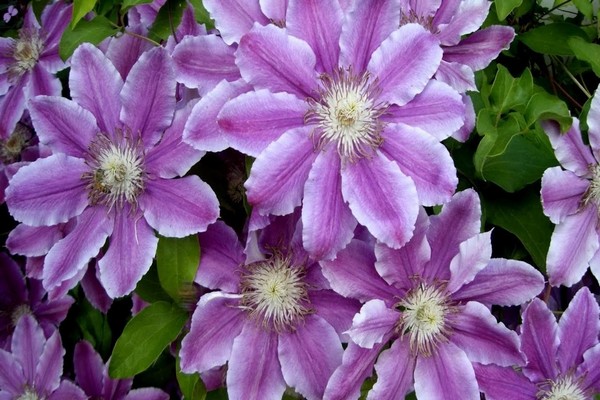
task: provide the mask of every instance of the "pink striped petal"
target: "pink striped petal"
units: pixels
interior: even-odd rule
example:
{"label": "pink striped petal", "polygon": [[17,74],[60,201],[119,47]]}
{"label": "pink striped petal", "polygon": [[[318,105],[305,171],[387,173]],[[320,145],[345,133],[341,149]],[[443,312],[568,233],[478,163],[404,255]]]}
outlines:
{"label": "pink striped petal", "polygon": [[556,157],[563,167],[581,177],[588,176],[590,172],[588,166],[598,164],[592,155],[590,149],[583,142],[579,126],[579,121],[574,117],[572,127],[564,134],[560,132],[559,126],[556,122],[547,121],[543,122],[542,126],[546,133],[555,151]]}
{"label": "pink striped petal", "polygon": [[57,330],[45,343],[44,348],[42,353],[36,361],[36,374],[33,382],[38,393],[51,393],[59,387],[63,368],[63,358],[65,354],[65,350],[62,345],[60,334]]}
{"label": "pink striped petal", "polygon": [[521,350],[525,353],[528,363],[523,369],[524,374],[531,380],[536,381],[556,378],[559,372],[557,365],[558,348],[560,344],[557,333],[558,327],[556,319],[544,302],[537,298],[534,298],[522,314],[523,323],[521,326]]}
{"label": "pink striped petal", "polygon": [[310,292],[310,300],[318,315],[333,327],[343,341],[347,342],[349,338],[343,332],[347,331],[351,326],[353,317],[360,309],[360,303],[356,300],[351,298],[347,298],[340,295],[332,290],[325,289],[323,290],[314,290]]}
{"label": "pink striped petal", "polygon": [[442,60],[435,75],[436,79],[447,84],[462,94],[467,91],[476,91],[477,87],[475,81],[474,71],[469,67],[463,64]]}
{"label": "pink striped petal", "polygon": [[459,253],[451,260],[450,267],[451,276],[446,289],[449,293],[453,293],[465,284],[470,283],[480,271],[487,266],[491,258],[492,253],[491,236],[491,231],[478,234],[459,244]]}
{"label": "pink striped petal", "polygon": [[593,97],[591,102],[586,121],[589,128],[588,135],[591,148],[596,159],[600,161],[600,95],[597,91]]}
{"label": "pink striped petal", "polygon": [[238,42],[243,35],[250,30],[255,22],[265,25],[270,21],[262,14],[258,0],[233,0],[229,1],[213,0],[206,0],[202,3],[216,23],[215,24],[224,40],[229,45]]}
{"label": "pink striped petal", "polygon": [[141,24],[128,27],[128,32],[142,36],[142,37],[125,34],[119,37],[112,37],[106,51],[106,56],[112,63],[122,78],[122,81],[126,79],[132,67],[142,54],[153,47],[151,43],[143,38],[147,35],[147,29]]}
{"label": "pink striped petal", "polygon": [[480,28],[487,16],[491,3],[486,0],[472,0],[468,1],[461,1],[459,7],[457,8],[448,24],[441,27],[438,36],[442,45],[453,45],[458,43],[463,35],[473,32]]}
{"label": "pink striped petal", "polygon": [[580,210],[584,196],[590,185],[590,181],[579,177],[574,173],[568,170],[564,170],[560,167],[553,167],[546,170],[542,177],[541,198],[544,212],[554,224],[562,223],[567,217],[576,213]]}
{"label": "pink striped petal", "polygon": [[487,67],[492,60],[496,59],[502,50],[507,50],[515,35],[513,27],[496,25],[478,31],[460,41],[457,45],[445,47],[443,59],[450,62],[454,62],[469,66],[472,70],[477,71]]}
{"label": "pink striped petal", "polygon": [[46,255],[53,245],[61,239],[64,235],[61,225],[33,227],[24,224],[20,224],[10,232],[6,242],[6,246],[12,254],[18,254],[33,257]]}
{"label": "pink striped petal", "polygon": [[28,84],[24,87],[26,99],[30,99],[36,96],[41,95],[60,96],[61,94],[62,86],[60,80],[45,69],[38,63],[34,67],[29,73]]}
{"label": "pink striped petal", "polygon": [[346,333],[351,337],[352,341],[362,347],[371,349],[377,344],[383,343],[385,338],[388,338],[393,333],[397,323],[401,316],[401,314],[393,309],[388,307],[383,300],[375,299],[367,302],[363,305],[359,313],[354,316],[351,328]]}
{"label": "pink striped petal", "polygon": [[416,358],[411,352],[407,341],[400,339],[394,341],[391,347],[381,353],[375,365],[375,369],[377,374],[377,381],[368,395],[368,399],[400,399],[405,398],[406,394],[410,391],[413,385],[413,375],[416,363]]}
{"label": "pink striped petal", "polygon": [[[36,368],[43,352],[46,341],[42,329],[32,315],[27,314],[20,317],[17,323],[12,337],[11,350],[14,357],[22,367],[25,381],[20,384],[33,384],[36,378]],[[59,377],[62,371],[57,371]]]}
{"label": "pink striped petal", "polygon": [[480,389],[485,395],[487,400],[503,400],[507,399],[516,400],[528,400],[535,399],[539,390],[537,386],[523,375],[511,367],[501,367],[494,365],[483,365],[475,363],[473,364],[476,376]]}

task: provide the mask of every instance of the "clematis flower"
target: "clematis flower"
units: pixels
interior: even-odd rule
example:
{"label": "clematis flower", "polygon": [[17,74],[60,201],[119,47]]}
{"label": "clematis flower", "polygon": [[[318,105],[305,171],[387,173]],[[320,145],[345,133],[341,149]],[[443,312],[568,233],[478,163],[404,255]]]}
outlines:
{"label": "clematis flower", "polygon": [[456,194],[439,215],[428,217],[421,212],[414,237],[401,249],[395,250],[381,244],[376,244],[374,254],[361,241],[354,241],[332,261],[322,261],[323,272],[334,290],[345,296],[357,298],[365,303],[347,333],[351,339],[340,366],[332,376],[325,393],[325,399],[347,399],[358,398],[362,381],[371,374],[374,365],[378,380],[369,394],[369,399],[390,399],[403,398],[414,387],[418,399],[480,399],[472,362],[504,366],[520,365],[525,362],[520,352],[517,334],[496,321],[489,309],[492,305],[518,305],[538,294],[544,287],[543,275],[524,262],[491,257],[490,232],[480,233],[481,210],[477,194],[470,189]]}
{"label": "clematis flower", "polygon": [[519,370],[508,367],[475,365],[475,373],[481,389],[489,400],[513,399],[518,400],[547,400],[558,399],[581,400],[591,399],[600,392],[600,346],[597,341],[600,331],[600,311],[597,302],[587,287],[579,290],[557,323],[554,315],[540,299],[534,299],[523,312],[523,323],[521,329],[521,348],[529,362]]}
{"label": "clematis flower", "polygon": [[280,400],[288,385],[307,399],[321,399],[328,379],[341,360],[342,352],[340,333],[349,327],[352,317],[358,309],[358,301],[344,298],[330,290],[316,263],[310,261],[300,245],[295,220],[290,217],[278,217],[269,226],[258,232],[259,237],[249,241],[249,247],[244,251],[233,230],[220,222],[210,226],[206,233],[200,235],[202,254],[197,280],[202,286],[217,290],[201,297],[193,314],[190,333],[183,339],[180,354],[182,371],[203,373],[228,362],[226,385],[230,400],[243,399]]}
{"label": "clematis flower", "polygon": [[579,126],[579,121],[575,117],[572,125],[566,134],[562,134],[554,122],[545,122],[543,126],[555,151],[555,155],[561,165],[547,169],[542,176],[541,198],[544,212],[556,226],[551,238],[547,259],[547,272],[551,286],[571,286],[580,280],[589,266],[595,277],[600,280],[600,243],[598,218],[600,207],[600,124],[600,96],[596,90],[587,116],[589,147],[584,144]]}
{"label": "clematis flower", "polygon": [[70,381],[61,380],[64,352],[58,330],[46,340],[41,328],[32,316],[26,315],[18,321],[12,340],[11,353],[0,349],[0,398],[7,399],[36,399],[59,400],[68,399],[73,400],[88,399],[82,390]]}
{"label": "clematis flower", "polygon": [[76,377],[76,382],[84,391],[87,396],[92,399],[115,400],[167,400],[170,398],[168,394],[161,390],[156,388],[140,388],[131,390],[133,379],[111,379],[108,374],[108,365],[104,363],[102,359],[89,342],[82,341],[76,344],[74,352],[74,366]]}
{"label": "clematis flower", "polygon": [[[445,84],[431,79],[441,62],[442,52],[436,37],[417,24],[408,24],[398,28],[399,10],[393,1],[354,1],[345,14],[337,0],[317,1],[291,1],[287,5],[286,30],[273,25],[262,26],[258,23],[241,38],[235,56],[242,78],[255,89],[229,100],[218,114],[218,123],[227,145],[256,158],[246,184],[248,200],[260,215],[286,215],[302,204],[303,244],[312,257],[331,259],[351,241],[357,223],[364,224],[376,238],[397,249],[410,239],[420,204],[430,205],[448,202],[457,185],[456,170],[446,148],[440,142],[464,124],[464,106],[458,93]],[[210,114],[213,110],[193,110],[183,138],[198,149],[206,149],[209,138],[201,135],[205,112]],[[231,97],[232,85],[223,85],[214,89],[210,94],[218,99]]]}
{"label": "clematis flower", "polygon": [[218,217],[218,200],[210,187],[196,176],[170,179],[184,174],[203,154],[181,142],[181,131],[192,106],[175,111],[175,83],[170,57],[165,49],[157,48],[145,53],[132,68],[124,82],[115,68],[101,51],[86,43],[74,52],[69,84],[73,100],[48,96],[39,96],[31,102],[30,110],[33,122],[41,142],[49,146],[54,154],[22,168],[12,178],[6,192],[6,201],[10,212],[15,219],[31,226],[51,226],[77,217],[75,228],[53,246],[45,258],[43,276],[44,286],[49,290],[75,275],[96,255],[109,237],[109,245],[97,264],[99,280],[112,298],[128,294],[149,268],[156,250],[157,240],[153,228],[164,236],[181,237],[202,231]]}

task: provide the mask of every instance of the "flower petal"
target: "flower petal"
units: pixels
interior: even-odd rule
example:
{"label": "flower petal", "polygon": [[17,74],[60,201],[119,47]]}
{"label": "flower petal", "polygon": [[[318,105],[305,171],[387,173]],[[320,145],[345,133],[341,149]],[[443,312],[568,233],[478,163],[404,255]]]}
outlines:
{"label": "flower petal", "polygon": [[600,332],[600,310],[597,301],[587,287],[583,287],[578,291],[561,317],[558,326],[558,333],[560,344],[558,350],[558,361],[562,371],[566,371],[574,366],[583,363],[583,354],[590,348],[598,343],[598,336]]}
{"label": "flower petal", "polygon": [[387,37],[397,28],[400,17],[399,0],[364,0],[362,1],[353,1],[350,9],[346,14],[340,38],[340,65],[346,67],[352,66],[353,70],[357,72],[364,71],[372,54]]}
{"label": "flower petal", "polygon": [[108,249],[102,258],[98,262],[99,278],[107,293],[112,298],[121,297],[131,292],[142,277],[149,269],[156,251],[158,239],[144,218],[138,213],[132,212],[128,206],[115,213],[115,222]]}
{"label": "flower petal", "polygon": [[450,267],[451,276],[448,285],[446,289],[449,293],[453,293],[465,284],[471,282],[480,271],[487,266],[491,258],[492,253],[491,238],[491,231],[478,234],[459,244],[459,253],[451,260]]}
{"label": "flower petal", "polygon": [[17,254],[24,255],[28,257],[33,257],[46,255],[53,245],[61,239],[64,235],[61,225],[33,227],[24,224],[20,224],[12,230],[9,235],[6,242],[6,246],[12,254]]}
{"label": "flower petal", "polygon": [[23,369],[14,356],[1,348],[0,350],[0,386],[2,390],[0,394],[7,394],[7,399],[13,400],[15,396],[20,395],[22,390],[22,386],[27,382],[23,372]]}
{"label": "flower petal", "polygon": [[480,28],[487,16],[491,3],[486,0],[470,0],[468,1],[461,1],[459,6],[455,11],[450,21],[440,29],[438,36],[442,44],[447,45],[452,45],[457,44],[460,40],[462,35],[468,34],[473,32]]}
{"label": "flower petal", "polygon": [[12,216],[17,220],[31,226],[54,225],[67,221],[71,218],[80,214],[88,205],[88,194],[85,188],[86,182],[80,177],[90,170],[84,160],[58,153],[23,167],[13,176],[6,191],[6,202]]}
{"label": "flower petal", "polygon": [[310,291],[310,301],[317,314],[334,328],[343,341],[348,341],[347,335],[341,334],[351,327],[353,317],[360,309],[360,303],[354,299],[344,297],[332,290],[324,289]]}
{"label": "flower petal", "polygon": [[436,79],[447,84],[462,94],[467,91],[476,91],[477,87],[475,82],[475,78],[473,70],[467,66],[459,63],[442,60],[438,69],[435,75]]}
{"label": "flower petal", "polygon": [[60,80],[41,66],[38,64],[29,72],[29,83],[24,87],[26,99],[30,99],[36,96],[41,95],[60,96],[62,87]]}
{"label": "flower petal", "polygon": [[[32,385],[36,376],[36,367],[42,355],[46,341],[41,328],[32,315],[23,315],[17,322],[12,338],[12,353],[15,358],[22,367],[25,381],[21,383]],[[59,370],[56,375],[60,376],[63,371]],[[48,371],[51,373],[56,371]]]}
{"label": "flower petal", "polygon": [[119,99],[119,94],[123,86],[123,80],[114,66],[98,48],[88,43],[85,43],[78,47],[72,57],[72,66],[69,78],[69,86],[73,100],[94,115],[101,132],[112,133],[115,128],[119,126],[119,113],[121,106]]}
{"label": "flower petal", "polygon": [[107,57],[112,63],[119,73],[123,80],[126,79],[132,67],[142,54],[153,47],[149,41],[143,38],[148,34],[147,29],[141,24],[132,26],[130,19],[130,24],[127,29],[130,34],[125,34],[119,37],[112,37],[105,52]]}
{"label": "flower petal", "polygon": [[401,316],[398,312],[388,307],[383,300],[375,299],[366,302],[362,307],[359,313],[354,316],[351,328],[346,332],[351,338],[353,342],[364,348],[373,348],[375,344],[383,343],[384,339],[389,337],[394,330],[397,323]]}
{"label": "flower petal", "polygon": [[101,397],[102,393],[102,383],[103,379],[104,363],[102,359],[89,342],[84,340],[77,343],[74,350],[74,357],[73,362],[76,375],[76,382],[86,393],[89,397]]}
{"label": "flower petal", "polygon": [[280,361],[282,373],[287,384],[295,389],[299,393],[308,399],[322,399],[329,378],[335,369],[341,364],[343,349],[337,333],[328,323],[317,315],[308,315],[295,331],[286,332],[279,335],[278,355]]}
{"label": "flower petal", "polygon": [[157,47],[143,54],[132,68],[126,80],[120,93],[122,104],[120,115],[121,120],[133,134],[140,134],[146,147],[150,147],[160,139],[164,130],[171,125],[175,108],[175,101],[176,83],[171,59],[165,48]]}
{"label": "flower petal", "polygon": [[419,199],[420,204],[430,206],[447,202],[454,193],[458,182],[453,160],[445,146],[438,142],[438,140],[420,129],[401,124],[389,124],[384,132],[384,141],[381,147],[382,152],[387,158],[396,162],[403,174],[411,178],[415,185]]}
{"label": "flower petal", "polygon": [[107,214],[107,209],[103,206],[88,207],[79,217],[75,229],[54,245],[46,257],[44,262],[43,279],[44,287],[48,290],[52,289],[74,276],[87,265],[91,258],[96,256],[113,230],[113,220]]}
{"label": "flower petal", "polygon": [[236,53],[236,61],[244,80],[259,89],[267,88],[273,92],[287,92],[293,94],[302,99],[312,96],[317,84],[317,74],[315,70],[316,58],[310,46],[305,42],[293,36],[288,35],[285,31],[273,25],[262,27],[256,24],[253,29],[241,39],[239,47]]}
{"label": "flower petal", "polygon": [[309,44],[314,51],[317,61],[317,69],[327,73],[332,73],[337,69],[340,49],[339,43],[344,16],[338,0],[306,0],[302,2],[297,2],[293,1],[289,3],[286,16],[286,28],[290,35],[300,38]]}
{"label": "flower petal", "polygon": [[247,315],[239,306],[239,296],[225,294],[221,292],[212,292],[202,296],[193,314],[190,331],[183,339],[180,354],[182,371],[187,373],[207,371],[214,367],[224,365],[230,358],[234,340],[242,331],[247,319]]}
{"label": "flower petal", "polygon": [[439,344],[436,350],[435,354],[429,357],[418,357],[414,375],[414,385],[417,398],[430,399],[454,399],[477,400],[480,398],[479,391],[472,365],[467,356],[463,351],[450,342]]}
{"label": "flower petal", "polygon": [[217,198],[210,186],[201,180],[198,176],[191,175],[183,178],[173,179],[159,179],[147,181],[147,186],[143,195],[139,196],[139,203],[144,213],[144,217],[148,223],[162,235],[169,237],[183,237],[206,230],[207,226],[216,221],[219,214],[219,206]]}
{"label": "flower petal", "polygon": [[[235,81],[241,78],[239,70],[235,64],[234,48],[226,45],[222,38],[216,35],[204,35],[200,36],[186,36],[175,48],[172,54],[177,81],[181,82],[190,88],[197,88],[201,96],[206,95],[212,89],[222,80]],[[203,56],[198,57],[199,53]]]}
{"label": "flower petal", "polygon": [[502,50],[507,50],[515,35],[513,27],[495,25],[475,32],[468,37],[461,40],[457,45],[445,47],[443,59],[451,62],[455,62],[466,65],[475,71],[481,70],[489,65],[492,60],[496,59]]}
{"label": "flower petal", "polygon": [[27,81],[27,76],[24,76],[18,80],[12,88],[4,95],[0,97],[0,131],[4,131],[3,136],[12,132],[23,114],[26,106],[26,99],[24,89],[24,85]]}
{"label": "flower petal", "polygon": [[[594,95],[591,102],[586,121],[589,129],[588,132],[589,141],[594,155],[596,159],[600,159],[600,95],[597,91]],[[575,119],[574,121],[574,128],[575,126]]]}
{"label": "flower petal", "polygon": [[539,390],[537,386],[523,375],[511,367],[501,367],[494,365],[483,365],[475,363],[473,365],[478,383],[481,391],[486,395],[486,399],[491,400],[503,400],[507,399],[516,400],[528,400],[535,399]]}
{"label": "flower petal", "polygon": [[63,368],[63,358],[65,354],[65,350],[62,345],[60,334],[57,330],[46,342],[42,353],[37,361],[37,365],[35,378],[33,382],[37,391],[40,393],[51,393],[59,387]]}
{"label": "flower petal", "polygon": [[65,379],[66,380],[62,380],[59,386],[48,398],[48,400],[61,400],[65,399],[74,400],[84,400],[88,399],[87,395],[83,391],[83,390],[71,382]]}
{"label": "flower petal", "polygon": [[553,167],[546,170],[542,177],[541,198],[544,212],[554,224],[562,223],[567,217],[574,214],[580,210],[581,204],[586,192],[590,186],[590,182],[586,179],[581,178],[570,171],[564,170],[560,167]]}
{"label": "flower petal", "polygon": [[204,0],[203,5],[215,21],[215,24],[224,40],[229,45],[238,42],[243,35],[250,30],[255,22],[265,25],[270,22],[262,13],[258,1],[236,0],[228,1],[224,2],[220,0]]}
{"label": "flower petal", "polygon": [[399,339],[394,341],[391,347],[381,353],[375,366],[377,377],[377,381],[368,395],[368,399],[403,399],[413,386],[413,375],[416,362],[416,357],[411,352],[407,341]]}
{"label": "flower petal", "polygon": [[236,337],[234,341],[227,373],[227,384],[229,398],[234,399],[257,400],[281,400],[286,387],[277,355],[278,336],[274,333],[268,333],[252,321],[247,321],[240,335]]}
{"label": "flower petal", "polygon": [[279,138],[288,130],[304,126],[304,116],[308,108],[307,102],[291,94],[283,92],[275,94],[263,89],[242,94],[226,103],[218,115],[218,124],[231,147],[243,153],[256,157],[271,143]]}
{"label": "flower petal", "polygon": [[519,340],[516,332],[510,330],[496,320],[487,307],[477,302],[471,301],[459,308],[459,312],[453,316],[450,322],[452,329],[450,341],[463,350],[470,361],[485,364],[494,364],[502,366],[522,365],[526,362],[519,350]]}
{"label": "flower petal", "polygon": [[123,400],[169,400],[170,396],[162,390],[155,388],[145,387],[147,388],[141,388],[132,390],[125,396]]}
{"label": "flower petal", "polygon": [[600,391],[600,345],[596,345],[585,352],[583,356],[584,360],[583,363],[578,366],[576,372],[578,376],[583,376],[582,390],[597,393]]}
{"label": "flower petal", "polygon": [[589,204],[577,213],[566,217],[563,222],[557,225],[552,235],[547,257],[547,273],[549,277],[549,283],[553,286],[571,286],[580,280],[588,267],[590,261],[600,246],[597,230],[598,222],[598,212],[595,204]]}
{"label": "flower petal", "polygon": [[91,113],[74,102],[61,97],[39,96],[30,101],[29,109],[34,127],[42,143],[50,147],[53,151],[62,153],[84,159],[88,152],[88,147],[98,132],[98,128],[95,118]]}
{"label": "flower petal", "polygon": [[310,127],[289,130],[277,140],[269,145],[254,162],[250,175],[245,184],[247,191],[248,200],[260,214],[266,214],[285,215],[291,213],[301,202],[304,186],[314,161],[319,153],[314,150],[313,142],[309,139]]}
{"label": "flower petal", "polygon": [[347,163],[342,170],[342,194],[359,223],[367,227],[370,233],[378,240],[393,248],[398,248],[406,243],[411,237],[418,212],[418,198],[414,183],[410,178],[404,175],[396,163],[387,159],[378,151],[371,159],[361,159],[353,163]]}
{"label": "flower petal", "polygon": [[593,165],[597,164],[588,146],[583,143],[578,120],[574,117],[573,123],[569,130],[564,134],[560,132],[559,126],[556,122],[547,121],[543,122],[542,126],[548,137],[555,151],[556,157],[563,167],[581,177],[586,176],[589,172],[589,165]]}
{"label": "flower petal", "polygon": [[[423,90],[437,69],[442,57],[442,51],[436,38],[418,24],[409,24],[401,27],[393,32],[372,55],[368,65],[367,70],[380,80],[378,82],[381,93],[377,100],[401,106],[407,103]],[[419,57],[414,57],[414,54],[419,54]]]}
{"label": "flower petal", "polygon": [[331,149],[320,152],[310,172],[304,188],[304,196],[302,212],[302,222],[303,228],[302,235],[304,248],[314,258],[319,260],[335,258],[336,254],[352,240],[357,223],[348,206],[344,201],[341,190],[340,159],[337,152]]}

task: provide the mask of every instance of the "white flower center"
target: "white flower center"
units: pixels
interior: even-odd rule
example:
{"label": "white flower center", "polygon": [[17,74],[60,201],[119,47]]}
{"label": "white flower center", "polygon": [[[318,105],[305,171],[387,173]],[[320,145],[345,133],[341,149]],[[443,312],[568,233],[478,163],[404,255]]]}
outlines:
{"label": "white flower center", "polygon": [[269,259],[245,266],[246,270],[243,274],[241,281],[242,295],[241,306],[248,311],[251,317],[259,320],[264,328],[278,332],[286,330],[294,330],[297,323],[302,320],[304,316],[311,312],[310,304],[307,291],[307,286],[304,280],[305,276],[305,271],[304,267],[291,266],[288,259],[276,255]]}
{"label": "white flower center", "polygon": [[591,178],[590,185],[587,190],[584,196],[583,201],[584,205],[590,202],[594,203],[598,206],[600,206],[600,164],[596,164],[594,165],[590,165],[589,169],[592,177]]}
{"label": "white flower center", "polygon": [[25,315],[31,315],[32,313],[30,306],[27,304],[21,304],[14,309],[11,315],[11,319],[13,326],[16,326],[21,317]]}
{"label": "white flower center", "polygon": [[20,396],[15,399],[18,400],[43,400],[43,397],[38,396],[38,394],[32,389],[28,387],[26,387],[24,392]]}
{"label": "white flower center", "polygon": [[8,164],[18,161],[22,151],[28,144],[28,142],[31,138],[31,134],[27,127],[20,123],[18,123],[10,136],[5,140],[0,140],[0,159],[3,163]]}
{"label": "white flower center", "polygon": [[382,139],[380,134],[384,124],[378,118],[388,109],[386,104],[377,102],[376,82],[372,81],[367,73],[357,77],[349,70],[340,69],[333,77],[326,75],[321,76],[322,87],[319,93],[319,100],[309,99],[310,108],[305,117],[305,123],[310,124],[316,124],[317,128],[313,132],[318,142],[317,148],[322,148],[330,142],[335,142],[339,153],[343,160],[353,161],[359,158],[371,156],[374,150],[381,144]]}
{"label": "white flower center", "polygon": [[435,34],[436,33],[433,28],[433,22],[434,16],[432,15],[427,16],[417,15],[412,9],[407,13],[402,12],[400,18],[400,26],[402,26],[411,23],[416,23],[422,26],[429,31]]}
{"label": "white flower center", "polygon": [[572,378],[572,376],[567,375],[549,383],[549,389],[540,391],[537,396],[539,400],[585,400],[588,398],[581,389],[578,382]]}
{"label": "white flower center", "polygon": [[397,331],[403,336],[408,333],[411,351],[426,356],[430,356],[437,346],[439,342],[447,339],[449,332],[449,328],[447,324],[447,319],[448,315],[455,312],[455,307],[451,305],[447,297],[439,287],[421,284],[407,293],[406,297],[399,302],[396,306],[402,313],[397,326]]}
{"label": "white flower center", "polygon": [[83,176],[90,181],[88,186],[90,199],[93,204],[101,203],[111,207],[115,205],[122,206],[125,201],[133,205],[136,204],[137,196],[143,191],[145,175],[143,155],[139,145],[134,145],[131,140],[125,138],[118,143],[114,143],[101,133],[91,145],[89,150],[93,160],[87,163],[92,167],[92,172]]}
{"label": "white flower center", "polygon": [[13,57],[15,61],[12,64],[9,69],[9,75],[16,77],[20,76],[34,67],[38,60],[43,47],[43,41],[36,32],[22,31],[20,33],[20,37],[15,42],[13,48]]}

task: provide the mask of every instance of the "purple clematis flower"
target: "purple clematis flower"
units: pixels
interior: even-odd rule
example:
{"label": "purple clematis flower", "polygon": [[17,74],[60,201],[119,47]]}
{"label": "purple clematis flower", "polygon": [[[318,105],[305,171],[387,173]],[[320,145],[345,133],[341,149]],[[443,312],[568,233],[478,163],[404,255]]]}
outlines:
{"label": "purple clematis flower", "polygon": [[89,342],[82,341],[76,344],[74,354],[74,366],[76,377],[76,382],[84,391],[87,396],[92,399],[115,400],[167,400],[170,398],[168,394],[161,390],[156,388],[142,388],[131,390],[133,379],[111,379],[108,374],[108,365],[104,363],[102,359]]}
{"label": "purple clematis flower", "polygon": [[523,400],[585,400],[593,398],[594,394],[600,393],[600,345],[597,340],[600,333],[600,311],[597,302],[587,287],[579,290],[558,322],[553,314],[540,299],[534,299],[523,312],[523,323],[521,329],[521,348],[529,362],[519,371],[512,368],[490,365],[486,366],[475,364],[475,373],[481,389],[489,400],[502,400],[506,399]]}
{"label": "purple clematis flower", "polygon": [[81,389],[71,382],[66,380],[61,380],[63,369],[63,359],[65,352],[62,346],[61,340],[58,330],[46,340],[41,328],[32,316],[27,315],[20,319],[12,339],[12,354],[0,348],[0,399],[24,399],[71,400],[88,399]]}
{"label": "purple clematis flower", "polygon": [[69,84],[73,101],[58,97],[40,96],[31,101],[30,113],[40,141],[51,148],[54,154],[22,168],[12,178],[6,192],[6,202],[14,218],[30,226],[52,226],[77,216],[76,227],[54,246],[44,259],[43,284],[49,290],[74,276],[96,255],[109,237],[109,245],[97,265],[100,282],[112,298],[129,294],[150,266],[156,250],[157,240],[153,228],[164,236],[181,237],[202,231],[217,218],[219,211],[217,198],[211,188],[196,176],[173,179],[186,173],[201,157],[202,153],[181,142],[183,127],[192,105],[175,111],[175,81],[170,57],[165,49],[157,48],[145,53],[132,68],[124,83],[119,73],[102,52],[92,45],[84,44],[74,52]]}
{"label": "purple clematis flower", "polygon": [[183,340],[180,353],[182,372],[205,372],[228,362],[226,381],[229,399],[243,399],[280,400],[288,385],[308,399],[322,399],[324,389],[331,374],[341,362],[342,352],[340,333],[350,326],[352,316],[358,311],[359,304],[355,300],[343,298],[330,289],[317,264],[310,261],[299,243],[299,231],[295,229],[297,218],[279,217],[259,233],[258,240],[250,240],[247,250],[243,250],[233,230],[220,222],[209,227],[206,233],[200,235],[202,254],[197,280],[203,286],[219,290],[201,296],[193,315],[190,332]]}
{"label": "purple clematis flower", "polygon": [[549,283],[553,286],[565,285],[570,286],[579,281],[589,266],[596,278],[600,280],[600,242],[598,217],[600,210],[600,137],[600,96],[596,90],[587,116],[589,147],[584,144],[579,126],[579,122],[575,117],[572,127],[563,135],[554,122],[545,122],[543,126],[555,151],[556,157],[562,166],[553,167],[546,170],[542,178],[541,196],[544,212],[556,226],[551,238],[550,246],[547,257],[547,273],[549,277]]}
{"label": "purple clematis flower", "polygon": [[39,280],[25,278],[18,264],[5,253],[0,253],[0,300],[0,348],[7,348],[16,325],[24,315],[31,315],[36,319],[43,331],[47,339],[56,331],[58,326],[66,316],[70,307],[74,301],[72,297],[65,295],[53,299],[49,299]]}
{"label": "purple clematis flower", "polygon": [[[399,11],[394,1],[354,1],[345,14],[337,0],[315,1],[290,1],[287,8],[286,30],[273,25],[262,26],[258,23],[240,39],[234,58],[242,77],[254,90],[249,92],[232,84],[218,86],[209,94],[215,99],[225,99],[240,95],[225,103],[218,115],[219,127],[228,145],[246,154],[257,157],[246,184],[248,199],[258,213],[265,215],[286,215],[302,204],[303,244],[312,257],[331,259],[351,241],[357,222],[367,227],[376,238],[392,247],[398,248],[410,239],[420,204],[428,205],[439,204],[449,200],[457,185],[456,170],[446,148],[440,142],[464,124],[464,106],[460,94],[445,84],[431,79],[441,63],[442,52],[437,38],[418,24],[407,24],[398,29]],[[205,112],[212,115],[210,107],[192,113],[183,138],[197,148],[208,150],[207,137],[201,135]]]}
{"label": "purple clematis flower", "polygon": [[[491,258],[490,232],[480,233],[480,206],[477,194],[469,189],[455,195],[438,216],[428,217],[421,212],[414,237],[399,251],[377,243],[374,255],[363,242],[354,241],[333,261],[321,262],[323,270],[333,289],[343,295],[357,298],[365,303],[347,333],[351,339],[341,365],[332,376],[325,393],[325,399],[347,399],[358,398],[362,381],[372,373],[373,364],[377,373],[377,381],[369,395],[368,399],[389,399],[402,398],[414,387],[418,399],[480,399],[472,362],[495,363],[504,366],[523,364],[517,334],[496,321],[488,309],[492,304],[518,305],[538,294],[544,287],[543,275],[522,261]],[[391,347],[378,354],[391,341]]]}

